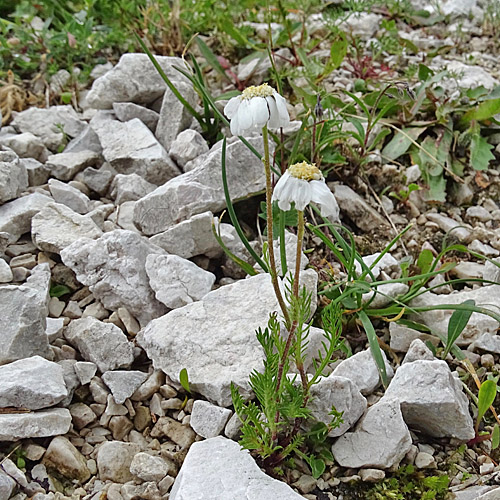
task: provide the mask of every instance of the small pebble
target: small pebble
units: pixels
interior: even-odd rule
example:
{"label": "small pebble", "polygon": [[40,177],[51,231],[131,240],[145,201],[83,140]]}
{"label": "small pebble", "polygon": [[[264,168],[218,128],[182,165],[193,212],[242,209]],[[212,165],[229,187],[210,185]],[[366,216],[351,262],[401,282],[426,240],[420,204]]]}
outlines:
{"label": "small pebble", "polygon": [[431,468],[433,469],[437,467],[435,461],[434,457],[428,453],[424,452],[419,452],[416,457],[415,460],[415,466],[420,469]]}
{"label": "small pebble", "polygon": [[486,353],[488,354],[483,354],[480,359],[481,365],[482,366],[486,368],[490,368],[490,367],[494,366],[495,362],[494,357],[492,354]]}

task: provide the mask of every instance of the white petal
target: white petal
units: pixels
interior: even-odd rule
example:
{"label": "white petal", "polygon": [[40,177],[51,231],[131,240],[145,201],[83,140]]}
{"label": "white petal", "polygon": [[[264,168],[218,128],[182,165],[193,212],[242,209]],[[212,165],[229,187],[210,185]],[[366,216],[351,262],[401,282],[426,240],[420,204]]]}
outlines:
{"label": "white petal", "polygon": [[238,114],[236,113],[233,117],[230,122],[230,128],[231,132],[234,136],[238,136],[240,135],[238,118]]}
{"label": "white petal", "polygon": [[246,99],[241,102],[236,115],[238,119],[239,129],[239,135],[244,135],[245,131],[252,127],[252,116],[250,111],[249,100]]}
{"label": "white petal", "polygon": [[335,220],[339,221],[339,208],[336,200],[333,194],[324,181],[325,180],[319,181],[311,181],[310,183],[312,190],[312,201],[316,203],[320,206],[321,214],[326,217],[332,216]]}
{"label": "white petal", "polygon": [[240,96],[237,96],[230,99],[224,108],[224,112],[226,116],[230,119],[235,115],[241,102],[241,100]]}
{"label": "white petal", "polygon": [[289,115],[286,106],[286,101],[281,95],[276,92],[273,95],[273,96],[275,100],[277,108],[279,115],[280,123],[279,127],[283,127],[288,125],[290,121]]}
{"label": "white petal", "polygon": [[310,203],[312,195],[312,187],[309,181],[304,180],[300,179],[296,179],[297,183],[293,195],[296,209],[302,211],[304,210],[306,206]]}
{"label": "white petal", "polygon": [[250,101],[249,109],[252,111],[250,113],[252,117],[252,124],[257,128],[263,128],[267,123],[269,119],[269,110],[267,104],[266,99],[262,97],[254,97]]}
{"label": "white petal", "polygon": [[280,124],[279,113],[277,108],[275,99],[270,96],[266,98],[266,99],[270,114],[268,125],[269,128],[279,128]]}

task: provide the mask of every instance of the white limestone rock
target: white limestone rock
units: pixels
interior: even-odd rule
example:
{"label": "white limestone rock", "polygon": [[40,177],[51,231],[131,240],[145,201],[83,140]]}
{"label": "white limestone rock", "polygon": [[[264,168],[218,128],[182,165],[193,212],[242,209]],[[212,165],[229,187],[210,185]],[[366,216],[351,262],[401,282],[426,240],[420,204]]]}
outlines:
{"label": "white limestone rock", "polygon": [[95,363],[101,372],[112,370],[123,367],[129,367],[134,359],[133,350],[133,346],[127,339],[122,330],[112,323],[104,323],[91,316],[71,321],[64,331],[64,336],[71,344],[77,348],[79,352],[85,360]]}
{"label": "white limestone rock", "polygon": [[[376,279],[379,277],[381,272],[383,271],[387,273],[396,272],[398,271],[399,267],[398,261],[389,253],[387,253],[372,267],[371,272]],[[369,269],[377,259],[378,259],[382,252],[376,252],[374,254],[362,257],[362,260]],[[355,261],[355,268],[358,275],[364,272],[359,262]],[[371,277],[369,274],[365,277],[369,281],[371,281]]]}
{"label": "white limestone rock", "polygon": [[143,384],[148,377],[148,374],[140,371],[128,370],[116,370],[114,371],[108,371],[102,374],[102,379],[104,382],[110,389],[114,399],[117,404],[123,404],[128,398],[132,396],[137,389]]}
{"label": "white limestone rock", "polygon": [[139,119],[150,129],[152,133],[155,133],[159,118],[159,113],[143,106],[127,102],[114,102],[112,106],[115,114],[120,121],[125,122],[129,121],[135,118]]}
{"label": "white limestone rock", "polygon": [[8,135],[0,138],[0,143],[5,146],[11,149],[21,158],[32,158],[44,163],[50,153],[40,138],[29,132],[24,133]]}
{"label": "white limestone rock", "polygon": [[431,350],[425,345],[423,341],[417,338],[411,342],[411,344],[406,355],[403,360],[402,364],[410,363],[419,360],[424,360],[433,361],[435,358]]}
{"label": "white limestone rock", "polygon": [[[147,104],[151,103],[163,95],[167,86],[146,54],[138,53],[129,53],[121,56],[118,64],[99,78],[95,80],[87,97],[87,102],[91,107],[99,109],[110,109],[115,102],[132,102],[138,104]],[[181,81],[188,81],[173,66],[185,67],[182,59],[177,57],[155,56],[156,60],[171,81],[176,85]]]}
{"label": "white limestone rock", "polygon": [[52,196],[57,203],[64,204],[74,211],[80,214],[85,214],[90,211],[91,203],[89,197],[81,191],[70,185],[62,182],[56,179],[49,179],[48,184]]}
{"label": "white limestone rock", "polygon": [[476,88],[482,86],[491,91],[499,82],[488,73],[483,67],[476,65],[468,65],[458,61],[451,61],[447,63],[446,68],[449,72],[457,75],[456,84],[459,88],[468,89]]}
{"label": "white limestone rock", "polygon": [[154,293],[149,284],[149,279],[145,270],[146,259],[149,254],[163,254],[163,250],[135,232],[120,229],[107,233],[95,240],[83,238],[62,250],[61,255],[63,262],[75,272],[79,281],[89,287],[95,298],[99,299],[106,309],[115,310],[124,306],[143,326],[152,319],[160,316],[166,312],[166,307],[154,298]]}
{"label": "white limestone rock", "polygon": [[337,462],[343,467],[388,469],[398,464],[410,449],[412,445],[410,433],[401,413],[399,401],[394,399],[385,398],[369,408],[366,413],[353,432],[349,432],[339,437],[332,447],[332,452]]}
{"label": "white limestone rock", "polygon": [[395,301],[392,300],[407,293],[410,287],[404,283],[386,283],[384,284],[378,285],[376,291],[369,292],[362,295],[362,304],[367,304],[369,301],[369,307],[375,309],[385,308]]}
{"label": "white limestone rock", "polygon": [[4,414],[0,414],[0,441],[16,441],[21,439],[47,437],[66,434],[70,429],[72,420],[69,410],[62,408],[52,408],[29,413]]}
{"label": "white limestone rock", "polygon": [[9,265],[5,260],[0,258],[0,284],[3,283],[7,283],[12,281],[13,277],[12,271]]}
{"label": "white limestone rock", "polygon": [[69,394],[63,376],[63,371],[60,366],[39,356],[33,356],[0,366],[0,407],[8,407],[25,408],[36,410],[56,405]]}
{"label": "white limestone rock", "polygon": [[0,205],[19,196],[28,186],[28,176],[27,171],[24,165],[19,159],[16,153],[12,151],[2,151],[0,146]]}
{"label": "white limestone rock", "polygon": [[95,363],[83,361],[77,361],[74,366],[75,373],[79,379],[81,384],[84,385],[89,384],[92,379],[97,371],[97,366]]}
{"label": "white limestone rock", "polygon": [[158,255],[150,254],[146,260],[146,269],[151,287],[155,292],[156,299],[164,304],[170,309],[174,309],[202,299],[206,294],[210,292],[216,279],[215,275],[202,269],[192,262],[176,255]]}
{"label": "white limestone rock", "polygon": [[117,174],[111,183],[110,194],[113,199],[115,199],[116,204],[119,205],[127,201],[135,201],[145,196],[154,190],[157,186],[148,182],[140,176],[134,173],[127,175],[121,174]]}
{"label": "white limestone rock", "polygon": [[28,179],[29,187],[40,186],[46,183],[49,177],[49,173],[44,164],[33,158],[23,158],[19,161],[21,161],[25,167],[27,171]]}
{"label": "white limestone rock", "polygon": [[482,334],[478,339],[474,341],[472,345],[474,349],[478,349],[492,353],[500,354],[500,335],[486,332],[487,333]]}
{"label": "white limestone rock", "polygon": [[21,112],[15,114],[14,118],[11,125],[21,132],[30,132],[41,139],[47,148],[54,151],[62,144],[65,134],[71,138],[75,137],[84,129],[85,125],[71,105],[65,105],[63,106],[54,106],[47,108],[43,108],[31,107]]}
{"label": "white limestone rock", "polygon": [[207,401],[200,400],[196,400],[193,405],[191,414],[190,425],[196,433],[206,439],[215,437],[221,434],[225,427],[232,413],[231,410],[214,405]]}
{"label": "white limestone rock", "polygon": [[0,498],[10,499],[16,485],[16,481],[8,475],[1,470],[0,471]]}
{"label": "white limestone rock", "polygon": [[219,500],[232,498],[244,500],[303,500],[303,497],[296,493],[286,484],[270,477],[263,473],[246,450],[242,450],[238,443],[220,436],[203,441],[194,443],[189,450],[170,493],[170,500]]}
{"label": "white limestone rock", "polygon": [[50,443],[43,457],[42,463],[46,466],[49,471],[52,470],[69,479],[82,483],[86,482],[90,478],[91,473],[87,465],[87,461],[77,448],[66,438],[62,436],[56,436]]}
{"label": "white limestone rock", "polygon": [[47,204],[53,202],[52,197],[37,192],[21,197],[0,206],[0,232],[4,232],[9,233],[11,242],[16,241],[21,235],[30,231],[32,217]]}
{"label": "white limestone rock", "polygon": [[[474,300],[476,306],[481,306],[496,311],[496,306],[500,301],[500,285],[490,285],[471,289],[466,289],[458,291],[445,295],[438,295],[431,292],[425,293],[410,302],[410,306],[425,306],[454,305],[460,304],[468,300]],[[490,333],[495,334],[499,327],[499,322],[489,316],[478,313],[473,313],[470,318],[465,328],[455,343],[460,346],[465,346],[470,344],[484,333]],[[416,320],[428,326],[437,333],[447,337],[448,325],[453,310],[431,310],[415,315]]]}
{"label": "white limestone rock", "polygon": [[[174,178],[164,184],[137,202],[134,213],[134,221],[144,234],[149,235],[157,234],[197,214],[208,211],[216,212],[222,210],[225,206],[225,198],[221,180],[221,153],[222,145],[219,141],[203,158],[200,165],[195,169]],[[229,190],[233,201],[246,197],[252,194],[263,190],[265,185],[265,173],[261,161],[239,140],[228,142],[226,153],[226,166]],[[262,150],[262,142],[260,138],[250,138],[249,142],[258,150]]]}
{"label": "white limestone rock", "polygon": [[321,378],[319,382],[311,387],[311,397],[309,405],[313,418],[318,421],[329,425],[332,420],[332,416],[330,412],[333,406],[339,412],[343,412],[342,418],[343,422],[340,426],[331,430],[328,435],[332,437],[340,436],[349,430],[359,419],[365,412],[367,405],[367,401],[361,394],[355,383],[348,379],[340,376],[330,375],[331,376]]}
{"label": "white limestone rock", "polygon": [[154,363],[155,368],[163,370],[174,382],[179,383],[179,372],[187,366],[189,373],[190,385],[194,391],[201,393],[210,401],[225,407],[231,404],[230,386],[231,382],[241,389],[244,396],[249,397],[251,394],[247,376],[254,370],[260,370],[263,366],[263,351],[255,336],[255,329],[266,327],[270,313],[280,309],[268,274],[261,274],[224,286],[207,294],[202,300],[174,310],[148,324],[137,336],[137,341]]}
{"label": "white limestone rock", "polygon": [[467,396],[462,392],[461,382],[453,376],[446,362],[441,360],[418,360],[400,366],[386,392],[384,398],[395,398],[400,402],[405,421],[409,426],[415,428],[432,437],[452,437],[466,441],[471,439],[475,436],[473,422],[469,412]]}
{"label": "white limestone rock", "polygon": [[140,446],[134,443],[129,443],[118,441],[106,441],[99,447],[96,460],[99,474],[99,478],[103,481],[109,480],[115,483],[123,483],[134,480],[134,476],[130,471],[130,466],[135,455],[141,451]]}
{"label": "white limestone rock", "polygon": [[209,150],[208,144],[200,133],[190,128],[179,133],[170,146],[169,153],[172,158],[183,171],[189,171],[185,167],[187,163],[203,154],[207,153]]}
{"label": "white limestone rock", "polygon": [[45,335],[47,308],[46,296],[38,290],[32,287],[24,285],[20,286],[7,285],[0,287],[0,316],[2,320],[3,327],[0,334],[0,365],[32,356],[39,355],[46,358],[50,358],[50,351],[47,336]]}
{"label": "white limestone rock", "polygon": [[418,339],[424,342],[430,341],[434,346],[438,346],[441,340],[436,336],[421,332],[395,322],[389,322],[390,344],[391,349],[398,352],[407,352],[410,346],[415,339]]}
{"label": "white limestone rock", "polygon": [[36,214],[32,220],[32,238],[35,245],[42,250],[55,253],[60,254],[62,250],[81,238],[95,239],[99,237],[103,234],[101,230],[89,216],[84,216],[75,212],[65,205],[57,203],[49,203]]}
{"label": "white limestone rock", "polygon": [[100,159],[100,155],[94,151],[84,150],[83,151],[73,152],[65,152],[56,154],[49,156],[45,166],[46,170],[50,172],[50,175],[62,181],[67,181],[71,180],[80,172],[89,167],[96,166]]}
{"label": "white limestone rock", "polygon": [[135,476],[144,481],[150,481],[159,482],[169,473],[169,464],[160,457],[148,454],[150,453],[140,452],[134,456],[130,466],[130,472]]}
{"label": "white limestone rock", "polygon": [[[167,151],[170,151],[173,142],[179,134],[181,132],[189,127],[193,118],[192,116],[169,88],[166,88],[163,98],[160,111],[160,115],[155,134],[158,140]],[[197,95],[191,82],[179,82],[176,86],[177,90],[192,107],[196,107],[197,101]]]}
{"label": "white limestone rock", "polygon": [[368,12],[360,12],[348,17],[348,18],[339,25],[340,29],[348,32],[355,36],[358,36],[365,40],[373,37],[379,28],[380,22],[382,18],[379,14]]}
{"label": "white limestone rock", "polygon": [[[378,370],[370,349],[366,349],[340,362],[333,371],[333,375],[347,378],[354,382],[363,395],[369,395],[378,387],[381,382]],[[394,371],[388,362],[384,352],[382,350],[382,355],[385,362],[387,376],[389,380],[393,377]]]}
{"label": "white limestone rock", "polygon": [[103,155],[105,159],[118,173],[125,174],[137,173],[147,181],[156,185],[162,184],[180,174],[180,170],[171,159],[163,147],[153,134],[143,122],[136,118],[124,123],[117,120],[104,119],[91,121],[91,125],[98,136],[103,149]]}

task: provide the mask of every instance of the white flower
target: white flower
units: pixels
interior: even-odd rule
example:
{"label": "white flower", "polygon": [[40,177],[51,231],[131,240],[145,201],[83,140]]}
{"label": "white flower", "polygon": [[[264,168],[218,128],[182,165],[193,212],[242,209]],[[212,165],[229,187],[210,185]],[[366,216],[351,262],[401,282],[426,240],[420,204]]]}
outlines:
{"label": "white flower", "polygon": [[231,98],[224,108],[224,112],[230,120],[230,125],[231,133],[236,136],[242,135],[246,132],[260,131],[266,125],[271,128],[280,128],[288,125],[290,121],[285,99],[274,89],[266,83],[259,86],[251,86],[245,89],[241,95]]}
{"label": "white flower", "polygon": [[290,166],[285,173],[281,176],[276,185],[273,192],[272,201],[277,200],[279,208],[285,211],[289,210],[293,201],[297,210],[302,211],[311,202],[318,204],[323,216],[339,220],[339,207],[333,194],[328,187],[320,170],[313,164],[309,164],[305,162],[301,162]]}

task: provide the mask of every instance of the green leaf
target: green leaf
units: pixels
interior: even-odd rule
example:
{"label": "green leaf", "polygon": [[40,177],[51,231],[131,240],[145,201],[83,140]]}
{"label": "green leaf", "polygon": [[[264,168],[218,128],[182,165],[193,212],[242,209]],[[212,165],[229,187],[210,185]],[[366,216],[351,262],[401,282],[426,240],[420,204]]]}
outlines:
{"label": "green leaf", "polygon": [[186,368],[184,368],[180,371],[179,376],[179,380],[182,387],[189,393],[191,393],[190,387],[189,384],[188,373]]}
{"label": "green leaf", "polygon": [[495,424],[491,437],[491,445],[493,450],[497,449],[500,444],[500,428],[497,422]]}
{"label": "green leaf", "polygon": [[[450,350],[452,346],[456,341],[465,328],[472,314],[472,310],[466,309],[456,309],[453,313],[449,321],[448,327],[446,347],[444,352],[443,357],[446,357]],[[475,306],[475,301],[471,299],[462,303],[462,305],[471,306]]]}
{"label": "green leaf", "polygon": [[462,118],[462,121],[468,121],[477,120],[479,121],[488,119],[499,113],[500,113],[500,99],[490,99],[482,102],[474,109],[469,110]]}
{"label": "green leaf", "polygon": [[26,467],[26,463],[23,457],[19,456],[17,459],[17,467],[20,469],[24,469]]}
{"label": "green leaf", "polygon": [[493,403],[495,399],[497,391],[497,387],[496,383],[492,380],[485,380],[481,385],[479,390],[477,408],[478,406],[478,412],[476,424],[476,433],[480,422],[488,409]]}
{"label": "green leaf", "polygon": [[444,203],[446,200],[446,180],[442,174],[437,176],[429,176],[428,180],[429,188],[424,195],[426,201]]}
{"label": "green leaf", "polygon": [[257,47],[251,42],[239,31],[237,29],[231,22],[223,22],[222,25],[222,30],[237,42],[241,46],[255,48]]}
{"label": "green leaf", "polygon": [[427,66],[421,63],[420,62],[418,69],[418,77],[420,81],[425,81],[430,77],[434,75],[434,71],[432,70]]}
{"label": "green leaf", "polygon": [[50,296],[50,297],[54,297],[58,298],[64,295],[69,294],[71,293],[71,289],[64,285],[55,285],[51,287],[49,292]]}
{"label": "green leaf", "polygon": [[421,274],[423,274],[428,273],[431,269],[434,258],[432,251],[428,249],[423,249],[425,250],[422,250],[418,258],[417,262],[417,266],[420,270]]}
{"label": "green leaf", "polygon": [[64,92],[60,94],[61,99],[64,104],[70,104],[73,95],[72,92]]}
{"label": "green leaf", "polygon": [[219,62],[216,56],[212,51],[198,35],[195,39],[196,42],[200,51],[208,64],[214,69],[222,76],[228,80],[232,81],[231,80]]}
{"label": "green leaf", "polygon": [[382,151],[383,156],[390,160],[394,160],[405,154],[413,143],[426,129],[426,127],[412,127],[410,128],[405,128],[397,132],[391,141],[386,145]]}
{"label": "green leaf", "polygon": [[[280,225],[280,214],[282,213],[284,217],[283,222],[285,226],[290,227],[296,227],[298,224],[298,215],[296,209],[292,207],[289,211],[282,211],[278,206],[277,202],[273,202],[272,208],[273,226],[273,239],[277,239],[279,237]],[[267,213],[266,202],[262,201],[260,205],[260,210],[259,217],[267,221]]]}
{"label": "green leaf", "polygon": [[311,469],[313,478],[318,479],[324,472],[326,468],[325,462],[321,459],[319,458],[315,458],[313,454],[309,457],[305,459],[308,463]]}
{"label": "green leaf", "polygon": [[470,163],[471,167],[475,170],[487,170],[489,166],[489,162],[495,158],[491,151],[493,149],[493,145],[489,144],[485,138],[481,136],[479,130],[477,130],[477,133],[473,134],[471,139],[470,152]]}
{"label": "green leaf", "polygon": [[345,33],[339,32],[336,39],[331,44],[330,54],[330,58],[325,68],[325,73],[330,73],[336,69],[340,67],[341,64],[347,53],[348,43]]}

